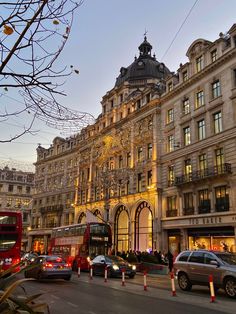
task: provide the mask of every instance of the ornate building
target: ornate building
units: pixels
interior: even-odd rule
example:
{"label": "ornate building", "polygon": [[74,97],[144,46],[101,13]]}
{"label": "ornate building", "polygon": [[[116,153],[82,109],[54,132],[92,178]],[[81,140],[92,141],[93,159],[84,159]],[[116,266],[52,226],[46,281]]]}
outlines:
{"label": "ornate building", "polygon": [[0,210],[11,211],[20,211],[22,214],[23,229],[22,244],[22,250],[28,250],[27,244],[28,240],[27,235],[28,229],[30,225],[30,212],[32,204],[32,196],[34,192],[34,173],[17,170],[14,168],[10,169],[7,165],[2,169],[0,169]]}
{"label": "ornate building", "polygon": [[[70,223],[65,219],[66,205],[56,212],[49,203],[50,197],[56,199],[56,188],[59,195],[66,194],[64,184],[58,185],[58,170],[54,175],[49,169],[60,162],[67,164],[68,160],[74,160],[70,190],[71,196],[75,192],[74,206],[67,210],[75,222],[84,222],[86,218],[86,211],[90,210],[100,219],[110,223],[113,230],[113,247],[115,251],[129,250],[170,249],[175,252],[188,247],[224,248],[226,244],[230,250],[235,250],[236,218],[235,173],[236,131],[235,125],[236,69],[236,27],[234,24],[226,35],[220,34],[220,38],[213,42],[201,39],[194,41],[187,51],[188,62],[180,67],[176,73],[170,72],[164,64],[157,61],[152,52],[152,47],[145,37],[143,42],[139,47],[139,55],[130,66],[121,68],[114,87],[102,98],[102,112],[94,124],[87,127],[73,139],[59,140],[60,144],[53,143],[52,147],[46,150],[39,146],[36,167],[37,206],[33,209],[36,225],[42,226],[51,219],[55,225]],[[66,146],[71,141],[75,143],[64,151],[60,150],[62,145]],[[67,167],[64,166],[61,178],[67,175]]]}

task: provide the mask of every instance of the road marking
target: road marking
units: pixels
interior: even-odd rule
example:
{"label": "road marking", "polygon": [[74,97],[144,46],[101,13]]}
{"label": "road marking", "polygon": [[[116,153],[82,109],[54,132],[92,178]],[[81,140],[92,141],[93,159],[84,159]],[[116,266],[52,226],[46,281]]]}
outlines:
{"label": "road marking", "polygon": [[79,306],[70,302],[67,302],[67,304],[72,306],[73,307],[77,308]]}

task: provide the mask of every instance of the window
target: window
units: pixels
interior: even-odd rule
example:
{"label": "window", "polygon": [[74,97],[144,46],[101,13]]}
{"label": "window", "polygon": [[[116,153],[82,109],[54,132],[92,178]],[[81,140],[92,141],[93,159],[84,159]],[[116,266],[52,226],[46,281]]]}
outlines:
{"label": "window", "polygon": [[94,195],[95,201],[99,200],[98,195],[98,189],[95,185],[94,190]]}
{"label": "window", "polygon": [[168,124],[174,121],[174,109],[172,108],[168,110],[167,113],[167,124]]}
{"label": "window", "polygon": [[126,162],[128,168],[129,167],[131,166],[131,154],[129,151],[126,156],[126,158],[127,164]]}
{"label": "window", "polygon": [[172,165],[170,166],[168,166],[168,186],[173,186],[173,185],[175,181],[174,166]]}
{"label": "window", "polygon": [[183,252],[179,258],[178,257],[178,261],[188,262],[187,261],[190,254],[190,252]]}
{"label": "window", "polygon": [[141,100],[139,98],[136,103],[137,110],[138,109],[142,108],[141,107]]}
{"label": "window", "polygon": [[199,164],[200,176],[203,177],[205,176],[207,167],[207,162],[206,155],[205,153],[200,155],[199,156]]}
{"label": "window", "polygon": [[204,105],[204,93],[202,89],[201,91],[197,92],[196,95],[195,107],[198,108]]}
{"label": "window", "polygon": [[183,114],[185,115],[189,113],[190,113],[190,103],[188,98],[184,100],[183,103]]}
{"label": "window", "polygon": [[194,251],[190,257],[189,262],[192,263],[197,263],[204,264],[204,253],[202,252]]}
{"label": "window", "polygon": [[141,192],[142,190],[142,173],[138,173],[137,182],[137,192]]}
{"label": "window", "polygon": [[152,184],[152,170],[149,170],[147,173],[147,186],[151,186]]}
{"label": "window", "polygon": [[167,139],[167,152],[172,152],[174,149],[174,136],[173,135],[169,135]]}
{"label": "window", "polygon": [[123,101],[123,94],[120,94],[119,99],[120,103],[124,102]]}
{"label": "window", "polygon": [[[104,105],[103,108],[103,112],[105,115],[106,111],[106,105]],[[58,144],[58,146],[59,146],[59,145]],[[59,149],[58,148],[58,150],[59,150]]]}
{"label": "window", "polygon": [[202,55],[200,56],[196,59],[196,72],[200,72],[203,68],[203,56]]}
{"label": "window", "polygon": [[149,143],[147,146],[147,158],[150,159],[152,158],[152,143]]}
{"label": "window", "polygon": [[212,51],[211,52],[211,61],[214,62],[217,60],[217,50],[216,49]]}
{"label": "window", "polygon": [[221,94],[220,81],[218,80],[212,83],[212,95],[213,99],[214,99],[220,96]]}
{"label": "window", "polygon": [[183,73],[183,82],[186,82],[188,79],[188,73],[189,72],[185,71]]}
{"label": "window", "polygon": [[166,214],[167,217],[173,216],[176,216],[177,215],[176,204],[176,196],[170,196],[172,197],[167,197],[167,214],[166,212],[167,216]]}
{"label": "window", "polygon": [[149,103],[150,101],[150,93],[146,95],[146,103]]}
{"label": "window", "polygon": [[199,121],[198,122],[198,140],[202,140],[205,139],[206,135],[205,126],[205,121],[204,119]]}
{"label": "window", "polygon": [[139,146],[137,154],[137,158],[138,162],[141,162],[143,159],[143,149],[144,148],[140,147]]}
{"label": "window", "polygon": [[13,185],[9,185],[8,188],[8,192],[13,192],[14,185],[13,187]]}
{"label": "window", "polygon": [[222,111],[218,112],[214,114],[213,114],[214,130],[214,134],[216,134],[222,132],[223,128],[222,127],[222,116],[221,112]]}
{"label": "window", "polygon": [[119,180],[118,183],[118,196],[120,197],[122,193],[122,180]]}
{"label": "window", "polygon": [[186,161],[185,159],[184,166],[184,172],[187,179],[187,181],[191,181],[192,170],[191,159],[187,159]]}
{"label": "window", "polygon": [[220,149],[216,149],[215,152],[215,162],[217,170],[217,173],[222,173],[224,169],[223,170],[224,162],[224,155],[223,148],[218,148]]}
{"label": "window", "polygon": [[215,208],[217,212],[222,211],[228,211],[229,209],[229,195],[228,188],[225,186],[220,186],[215,188],[215,197],[216,201]]}
{"label": "window", "polygon": [[233,86],[236,87],[236,69],[234,69],[233,72]]}
{"label": "window", "polygon": [[169,92],[173,90],[173,83],[171,82],[169,83],[168,84],[168,90]]}
{"label": "window", "polygon": [[193,193],[192,192],[188,192],[183,194],[184,198],[183,197],[184,203],[184,214],[186,215],[190,214],[194,214],[193,196]]}
{"label": "window", "polygon": [[198,193],[198,201],[199,207],[198,205],[199,213],[199,214],[210,213],[211,208],[211,204],[209,194],[209,190],[207,189],[203,189],[205,190],[199,190]]}
{"label": "window", "polygon": [[130,192],[130,183],[129,179],[126,183],[126,194],[128,195]]}
{"label": "window", "polygon": [[22,186],[17,186],[17,193],[22,194]]}
{"label": "window", "polygon": [[184,145],[186,146],[191,144],[190,131],[190,127],[188,127],[190,126],[186,127],[183,129],[184,141]]}
{"label": "window", "polygon": [[110,105],[112,109],[114,106],[114,101],[113,98],[110,102]]}

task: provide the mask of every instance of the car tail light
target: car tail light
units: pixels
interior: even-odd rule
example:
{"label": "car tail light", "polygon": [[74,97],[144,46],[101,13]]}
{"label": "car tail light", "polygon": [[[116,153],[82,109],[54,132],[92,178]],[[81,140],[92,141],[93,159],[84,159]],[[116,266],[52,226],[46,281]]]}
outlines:
{"label": "car tail light", "polygon": [[47,263],[43,265],[45,269],[46,268],[53,268],[53,264],[51,263]]}
{"label": "car tail light", "polygon": [[70,268],[71,267],[71,263],[66,263],[65,266],[66,267]]}

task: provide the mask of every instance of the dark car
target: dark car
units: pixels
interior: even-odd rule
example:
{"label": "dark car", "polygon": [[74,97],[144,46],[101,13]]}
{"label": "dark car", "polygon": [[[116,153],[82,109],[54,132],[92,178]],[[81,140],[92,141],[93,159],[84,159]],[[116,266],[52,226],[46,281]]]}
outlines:
{"label": "dark car", "polygon": [[71,265],[67,263],[60,257],[58,256],[42,255],[37,257],[36,257],[29,267],[30,268],[25,271],[25,278],[35,278],[39,280],[48,278],[53,279],[62,279],[70,281],[69,280],[71,279],[72,271]]}
{"label": "dark car", "polygon": [[193,284],[200,285],[209,286],[209,275],[213,275],[213,281],[215,289],[223,288],[228,296],[232,298],[236,298],[236,254],[225,252],[220,252],[204,250],[198,250],[194,251],[190,250],[181,252],[177,257],[174,263],[174,272],[178,279],[179,288],[186,291],[191,290]]}
{"label": "dark car", "polygon": [[136,273],[136,266],[129,263],[120,257],[119,256],[111,255],[98,255],[92,260],[91,264],[93,268],[93,274],[96,275],[103,275],[104,277],[105,272],[105,268],[107,265],[107,276],[110,277],[118,277],[122,276],[122,269],[126,270],[125,271],[125,275],[129,277],[130,278],[134,278],[134,277]]}
{"label": "dark car", "polygon": [[31,264],[38,256],[38,254],[34,253],[26,253],[21,257],[21,261],[27,262],[25,263],[27,264]]}

